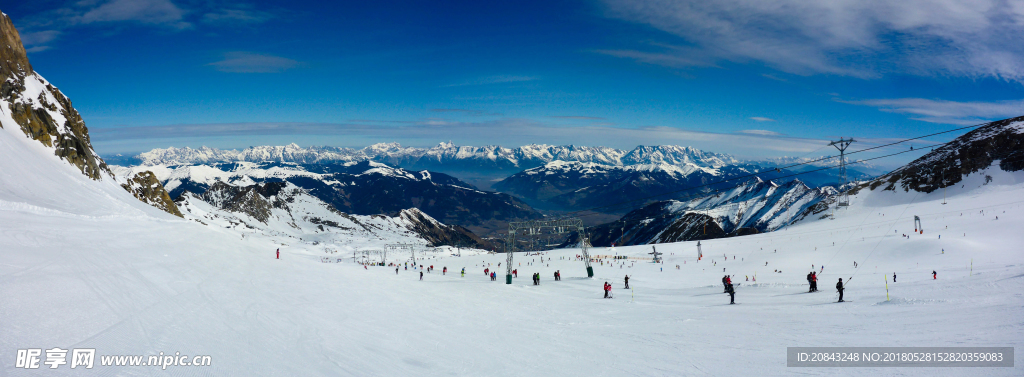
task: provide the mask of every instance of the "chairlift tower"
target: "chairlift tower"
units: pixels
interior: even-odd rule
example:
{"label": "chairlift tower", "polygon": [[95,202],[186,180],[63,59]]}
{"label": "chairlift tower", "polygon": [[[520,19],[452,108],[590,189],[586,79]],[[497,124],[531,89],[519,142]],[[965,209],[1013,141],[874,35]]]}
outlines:
{"label": "chairlift tower", "polygon": [[842,190],[837,201],[837,207],[849,207],[849,197],[847,191],[843,190],[843,187],[848,183],[847,178],[845,151],[851,143],[856,142],[852,137],[849,139],[842,138],[838,141],[832,141],[829,145],[836,147],[840,152],[840,164],[839,168],[840,180],[840,184],[839,189]]}
{"label": "chairlift tower", "polygon": [[579,237],[581,253],[585,263],[588,277],[593,277],[594,273],[590,261],[588,250],[591,246],[589,241],[586,236],[585,230],[582,220],[578,218],[568,218],[570,219],[546,220],[535,220],[520,222],[509,222],[509,226],[508,241],[506,249],[507,259],[506,263],[507,265],[506,284],[512,284],[513,257],[516,247],[516,236],[522,233],[526,236],[534,236],[541,235],[545,230],[549,230],[551,234],[566,234],[576,230]]}

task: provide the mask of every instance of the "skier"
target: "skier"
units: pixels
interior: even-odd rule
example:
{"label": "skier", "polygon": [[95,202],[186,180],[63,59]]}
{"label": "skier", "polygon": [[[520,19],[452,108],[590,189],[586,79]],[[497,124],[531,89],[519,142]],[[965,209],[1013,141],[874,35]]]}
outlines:
{"label": "skier", "polygon": [[399,272],[399,268],[397,266],[396,268],[395,272],[396,270],[396,276]]}
{"label": "skier", "polygon": [[424,280],[423,279],[424,274],[422,270],[420,272],[420,281]]}
{"label": "skier", "polygon": [[446,265],[444,268],[443,266],[443,275],[446,275],[447,269]]}
{"label": "skier", "polygon": [[512,273],[513,273],[514,277],[516,277],[517,279],[518,275],[517,277],[518,272],[517,269],[514,269]]}
{"label": "skier", "polygon": [[624,277],[625,289],[630,289],[629,286],[629,276],[627,275]]}
{"label": "skier", "polygon": [[553,274],[553,277],[555,281],[558,281],[558,273],[556,270]]}
{"label": "skier", "polygon": [[276,259],[280,259],[280,249],[278,248],[276,252]]}
{"label": "skier", "polygon": [[896,274],[894,271],[893,278],[894,284],[896,281]]}
{"label": "skier", "polygon": [[937,272],[933,270],[933,280],[936,280],[937,278]]}
{"label": "skier", "polygon": [[461,271],[461,277],[464,277],[465,275],[465,267],[463,267]]}
{"label": "skier", "polygon": [[812,291],[817,291],[817,279],[816,272],[813,272],[812,270],[811,277]]}
{"label": "skier", "polygon": [[491,281],[496,281],[496,274],[495,272],[491,272],[490,277]]}
{"label": "skier", "polygon": [[485,268],[484,273],[485,271],[485,276],[489,275],[489,268]]}
{"label": "skier", "polygon": [[730,304],[735,304],[735,291],[733,286],[731,283],[726,286],[727,291],[730,295]]}
{"label": "skier", "polygon": [[836,288],[839,294],[839,298],[838,302],[844,302],[843,297],[844,289],[844,285],[842,279],[843,278],[839,278],[837,284],[836,283]]}
{"label": "skier", "polygon": [[724,289],[723,293],[728,293],[728,286],[727,279],[727,275],[726,275],[721,279]]}
{"label": "skier", "polygon": [[813,288],[812,277],[811,273],[808,273],[806,277],[807,282],[808,280],[809,286],[809,292],[813,292]]}
{"label": "skier", "polygon": [[609,296],[611,289],[611,285],[607,282],[605,282],[604,285],[604,298],[609,298]]}

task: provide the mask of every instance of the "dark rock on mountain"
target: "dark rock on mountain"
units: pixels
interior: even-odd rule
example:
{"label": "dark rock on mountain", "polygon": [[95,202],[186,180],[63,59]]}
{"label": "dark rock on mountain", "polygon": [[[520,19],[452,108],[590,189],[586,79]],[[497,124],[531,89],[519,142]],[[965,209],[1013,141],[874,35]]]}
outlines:
{"label": "dark rock on mountain", "polygon": [[122,187],[141,201],[178,217],[182,217],[181,213],[163,186],[152,172],[148,171],[143,171],[128,177],[126,182],[121,184]]}

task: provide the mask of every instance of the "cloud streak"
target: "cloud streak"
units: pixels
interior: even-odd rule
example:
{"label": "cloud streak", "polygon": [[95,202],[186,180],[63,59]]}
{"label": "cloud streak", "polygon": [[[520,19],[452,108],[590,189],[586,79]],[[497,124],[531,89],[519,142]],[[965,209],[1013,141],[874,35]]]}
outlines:
{"label": "cloud streak", "polygon": [[301,63],[291,59],[277,56],[253,53],[249,52],[229,52],[224,54],[224,58],[219,61],[206,64],[221,72],[240,73],[273,73],[280,72],[297,67]]}
{"label": "cloud streak", "polygon": [[897,1],[875,0],[849,1],[749,0],[604,0],[606,16],[646,25],[684,39],[689,45],[679,46],[656,44],[646,49],[598,51],[605,54],[671,67],[693,67],[712,66],[721,61],[741,63],[759,62],[784,72],[799,75],[828,74],[868,78],[894,73],[930,76],[945,75],[972,77],[989,77],[1024,82],[1024,46],[1017,41],[1024,32],[1024,6],[1018,1],[988,0],[911,0]]}
{"label": "cloud streak", "polygon": [[213,0],[197,2],[188,2],[189,7],[182,7],[170,0],[80,0],[60,8],[28,16],[18,21],[18,27],[24,43],[30,53],[51,49],[53,43],[68,30],[88,25],[94,27],[120,27],[127,24],[161,28],[166,30],[177,31],[194,29],[199,22],[205,25],[233,25],[261,23],[273,18],[272,14],[258,10],[244,3],[235,3],[230,7],[226,7],[219,1]]}
{"label": "cloud streak", "polygon": [[538,80],[538,78],[533,76],[502,75],[501,75],[496,76],[488,76],[441,86],[444,87],[452,87],[471,86],[488,85],[506,83],[511,83],[531,81]]}
{"label": "cloud streak", "polygon": [[964,125],[971,125],[1024,115],[1024,100],[1014,100],[987,102],[974,101],[970,102],[962,102],[916,98],[899,98],[897,99],[835,100],[842,103],[875,107],[882,111],[894,113],[911,115],[911,119],[933,123]]}

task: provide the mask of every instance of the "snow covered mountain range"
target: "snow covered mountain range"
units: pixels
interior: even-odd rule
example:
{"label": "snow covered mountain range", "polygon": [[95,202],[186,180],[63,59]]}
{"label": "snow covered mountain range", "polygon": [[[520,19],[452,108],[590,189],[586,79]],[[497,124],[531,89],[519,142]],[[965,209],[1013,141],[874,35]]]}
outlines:
{"label": "snow covered mountain range", "polygon": [[519,171],[540,166],[552,161],[566,161],[587,162],[617,166],[643,164],[654,164],[720,166],[739,162],[731,156],[703,151],[691,147],[669,146],[639,146],[629,151],[607,147],[529,145],[513,148],[494,146],[475,147],[471,146],[457,146],[449,142],[430,148],[403,147],[397,143],[385,143],[375,144],[361,149],[315,146],[304,148],[294,144],[283,146],[257,146],[239,150],[222,150],[208,147],[155,149],[135,156],[110,156],[111,163],[123,165],[191,165],[245,161],[256,162],[289,162],[305,164],[364,161],[376,161],[413,170],[502,171]]}
{"label": "snow covered mountain range", "polygon": [[485,229],[489,224],[516,219],[531,219],[543,217],[535,210],[511,195],[477,190],[468,184],[445,174],[424,171],[414,172],[371,161],[341,163],[309,164],[245,161],[199,165],[160,165],[125,167],[113,166],[114,171],[120,176],[136,174],[141,171],[153,171],[174,198],[185,192],[202,194],[218,183],[241,187],[259,183],[284,181],[307,190],[313,196],[344,212],[362,215],[384,214],[393,216],[406,209],[417,208],[430,216],[448,224],[473,227],[474,231]]}
{"label": "snow covered mountain range", "polygon": [[[609,213],[624,213],[643,204],[634,199],[661,200],[680,196],[677,191],[701,186],[713,182],[760,172],[765,179],[771,179],[789,173],[784,171],[767,170],[755,165],[730,164],[719,161],[713,163],[645,164],[614,166],[592,163],[555,161],[540,167],[526,170],[508,177],[494,185],[496,189],[518,195],[535,207],[548,209],[573,210],[601,207],[598,211]],[[690,196],[715,189],[715,184],[693,191],[684,193]],[[618,207],[613,204],[629,202]]]}

